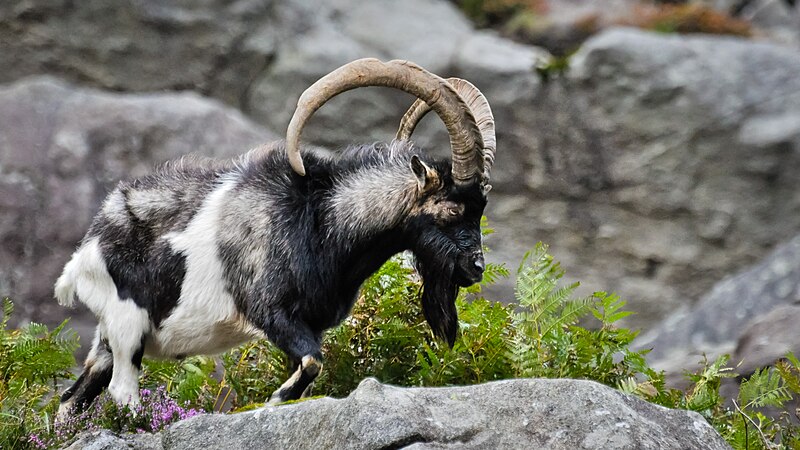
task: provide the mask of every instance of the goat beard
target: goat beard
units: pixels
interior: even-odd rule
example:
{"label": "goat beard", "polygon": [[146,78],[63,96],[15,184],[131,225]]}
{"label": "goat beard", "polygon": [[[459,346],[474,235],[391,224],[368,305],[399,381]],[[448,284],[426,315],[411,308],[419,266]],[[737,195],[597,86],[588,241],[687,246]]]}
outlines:
{"label": "goat beard", "polygon": [[416,263],[417,270],[423,280],[421,300],[424,316],[436,337],[446,341],[451,348],[454,344],[458,328],[458,320],[455,302],[459,287],[454,281],[454,264],[450,261],[446,262],[443,267],[434,267],[418,259]]}

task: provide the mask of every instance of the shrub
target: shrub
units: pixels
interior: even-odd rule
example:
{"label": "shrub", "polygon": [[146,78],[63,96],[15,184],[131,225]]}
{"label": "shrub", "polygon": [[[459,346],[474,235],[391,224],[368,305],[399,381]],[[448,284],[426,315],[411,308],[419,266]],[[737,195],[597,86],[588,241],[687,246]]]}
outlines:
{"label": "shrub", "polygon": [[[726,356],[702,363],[699,371],[687,375],[693,384],[685,392],[665,387],[664,374],[647,366],[644,352],[629,349],[637,333],[617,324],[629,314],[619,296],[598,291],[587,297],[574,296],[578,283],[563,284],[564,271],[541,243],[524,258],[516,274],[515,302],[505,304],[486,300],[481,287],[509,274],[503,266],[488,264],[483,283],[463,291],[456,300],[461,328],[452,349],[434,338],[424,319],[418,298],[421,285],[406,258],[393,258],[365,283],[351,315],[342,325],[329,331],[324,339],[325,369],[315,384],[316,393],[333,396],[347,396],[365,376],[373,376],[386,383],[408,386],[440,386],[477,383],[514,377],[564,377],[594,380],[663,406],[693,410],[704,416],[734,448],[797,448],[800,444],[800,431],[790,400],[800,394],[800,362],[792,354],[772,368],[762,369],[743,381],[737,397],[728,407],[719,391],[724,379],[736,376]],[[37,324],[19,330],[5,331],[11,305],[6,300],[0,344],[0,425],[0,444],[4,449],[53,448],[65,445],[78,432],[100,428],[131,433],[157,431],[175,421],[206,411],[239,411],[256,407],[287,378],[286,356],[267,341],[250,342],[217,358],[191,357],[179,362],[145,360],[142,381],[142,404],[134,409],[114,403],[106,393],[85,412],[54,424],[52,418],[57,405],[55,378],[68,377],[76,338],[63,332],[64,323],[51,332]],[[596,326],[583,326],[590,319]]]}
{"label": "shrub", "polygon": [[661,5],[640,6],[634,9],[634,13],[626,20],[622,21],[623,24],[656,31],[672,33],[699,33],[742,36],[748,37],[752,35],[751,27],[748,22],[715,10],[707,6],[695,4],[665,4]]}
{"label": "shrub", "polygon": [[76,364],[72,353],[78,348],[78,338],[74,332],[65,330],[66,320],[52,331],[42,324],[32,323],[18,330],[8,330],[7,325],[13,310],[13,305],[9,299],[3,299],[2,321],[0,323],[0,448],[12,450],[30,448],[33,444],[28,440],[31,435],[52,433],[52,420],[58,405],[58,398],[53,394],[59,385],[58,380],[73,377],[69,371]]}
{"label": "shrub", "polygon": [[455,2],[466,15],[480,26],[496,26],[504,23],[519,14],[538,14],[546,12],[548,8],[547,0],[457,0]]}
{"label": "shrub", "polygon": [[174,422],[200,414],[200,410],[189,408],[187,404],[182,405],[168,395],[165,388],[162,386],[153,391],[145,388],[140,390],[141,404],[133,407],[116,403],[107,392],[102,394],[92,405],[81,413],[72,415],[62,420],[55,420],[51,431],[44,433],[34,433],[29,435],[28,439],[32,447],[42,449],[64,447],[73,437],[82,432],[101,429],[105,429],[120,433],[134,433],[157,432]]}

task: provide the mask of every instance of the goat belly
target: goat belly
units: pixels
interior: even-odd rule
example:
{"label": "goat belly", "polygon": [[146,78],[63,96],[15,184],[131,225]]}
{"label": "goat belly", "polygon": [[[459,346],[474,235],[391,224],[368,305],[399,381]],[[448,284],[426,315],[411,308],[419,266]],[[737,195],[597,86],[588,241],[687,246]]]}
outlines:
{"label": "goat belly", "polygon": [[201,354],[216,354],[221,353],[250,340],[264,338],[264,333],[259,329],[253,326],[240,314],[225,321],[211,321],[201,316],[181,321],[165,321],[160,328],[151,334],[146,341],[145,352],[146,356],[161,358],[171,358]]}

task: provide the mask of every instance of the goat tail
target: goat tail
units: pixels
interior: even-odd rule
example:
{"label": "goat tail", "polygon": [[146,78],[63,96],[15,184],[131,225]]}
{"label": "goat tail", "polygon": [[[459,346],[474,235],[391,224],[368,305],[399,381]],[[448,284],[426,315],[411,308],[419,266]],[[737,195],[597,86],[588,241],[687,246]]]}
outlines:
{"label": "goat tail", "polygon": [[61,276],[58,279],[55,285],[55,296],[59,304],[63,306],[70,307],[74,306],[76,290],[75,279],[70,272],[68,264]]}
{"label": "goat tail", "polygon": [[71,259],[65,266],[61,276],[57,279],[54,290],[54,294],[59,304],[68,307],[72,307],[75,302],[77,287],[77,281],[79,270],[79,260],[81,257],[80,249],[73,254]]}

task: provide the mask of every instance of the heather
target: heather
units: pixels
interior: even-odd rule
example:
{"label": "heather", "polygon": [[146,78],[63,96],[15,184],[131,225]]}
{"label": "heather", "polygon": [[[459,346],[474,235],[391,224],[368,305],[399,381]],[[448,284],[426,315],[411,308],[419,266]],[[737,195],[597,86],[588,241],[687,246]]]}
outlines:
{"label": "heather", "polygon": [[202,413],[203,411],[189,407],[187,401],[182,405],[168,395],[164,386],[160,386],[154,390],[140,389],[141,404],[132,407],[116,403],[107,393],[102,394],[87,410],[55,420],[51,428],[42,433],[31,433],[27,439],[33,448],[43,449],[64,447],[77,433],[102,429],[106,429],[121,433],[134,433],[157,432],[176,421],[186,419]]}

